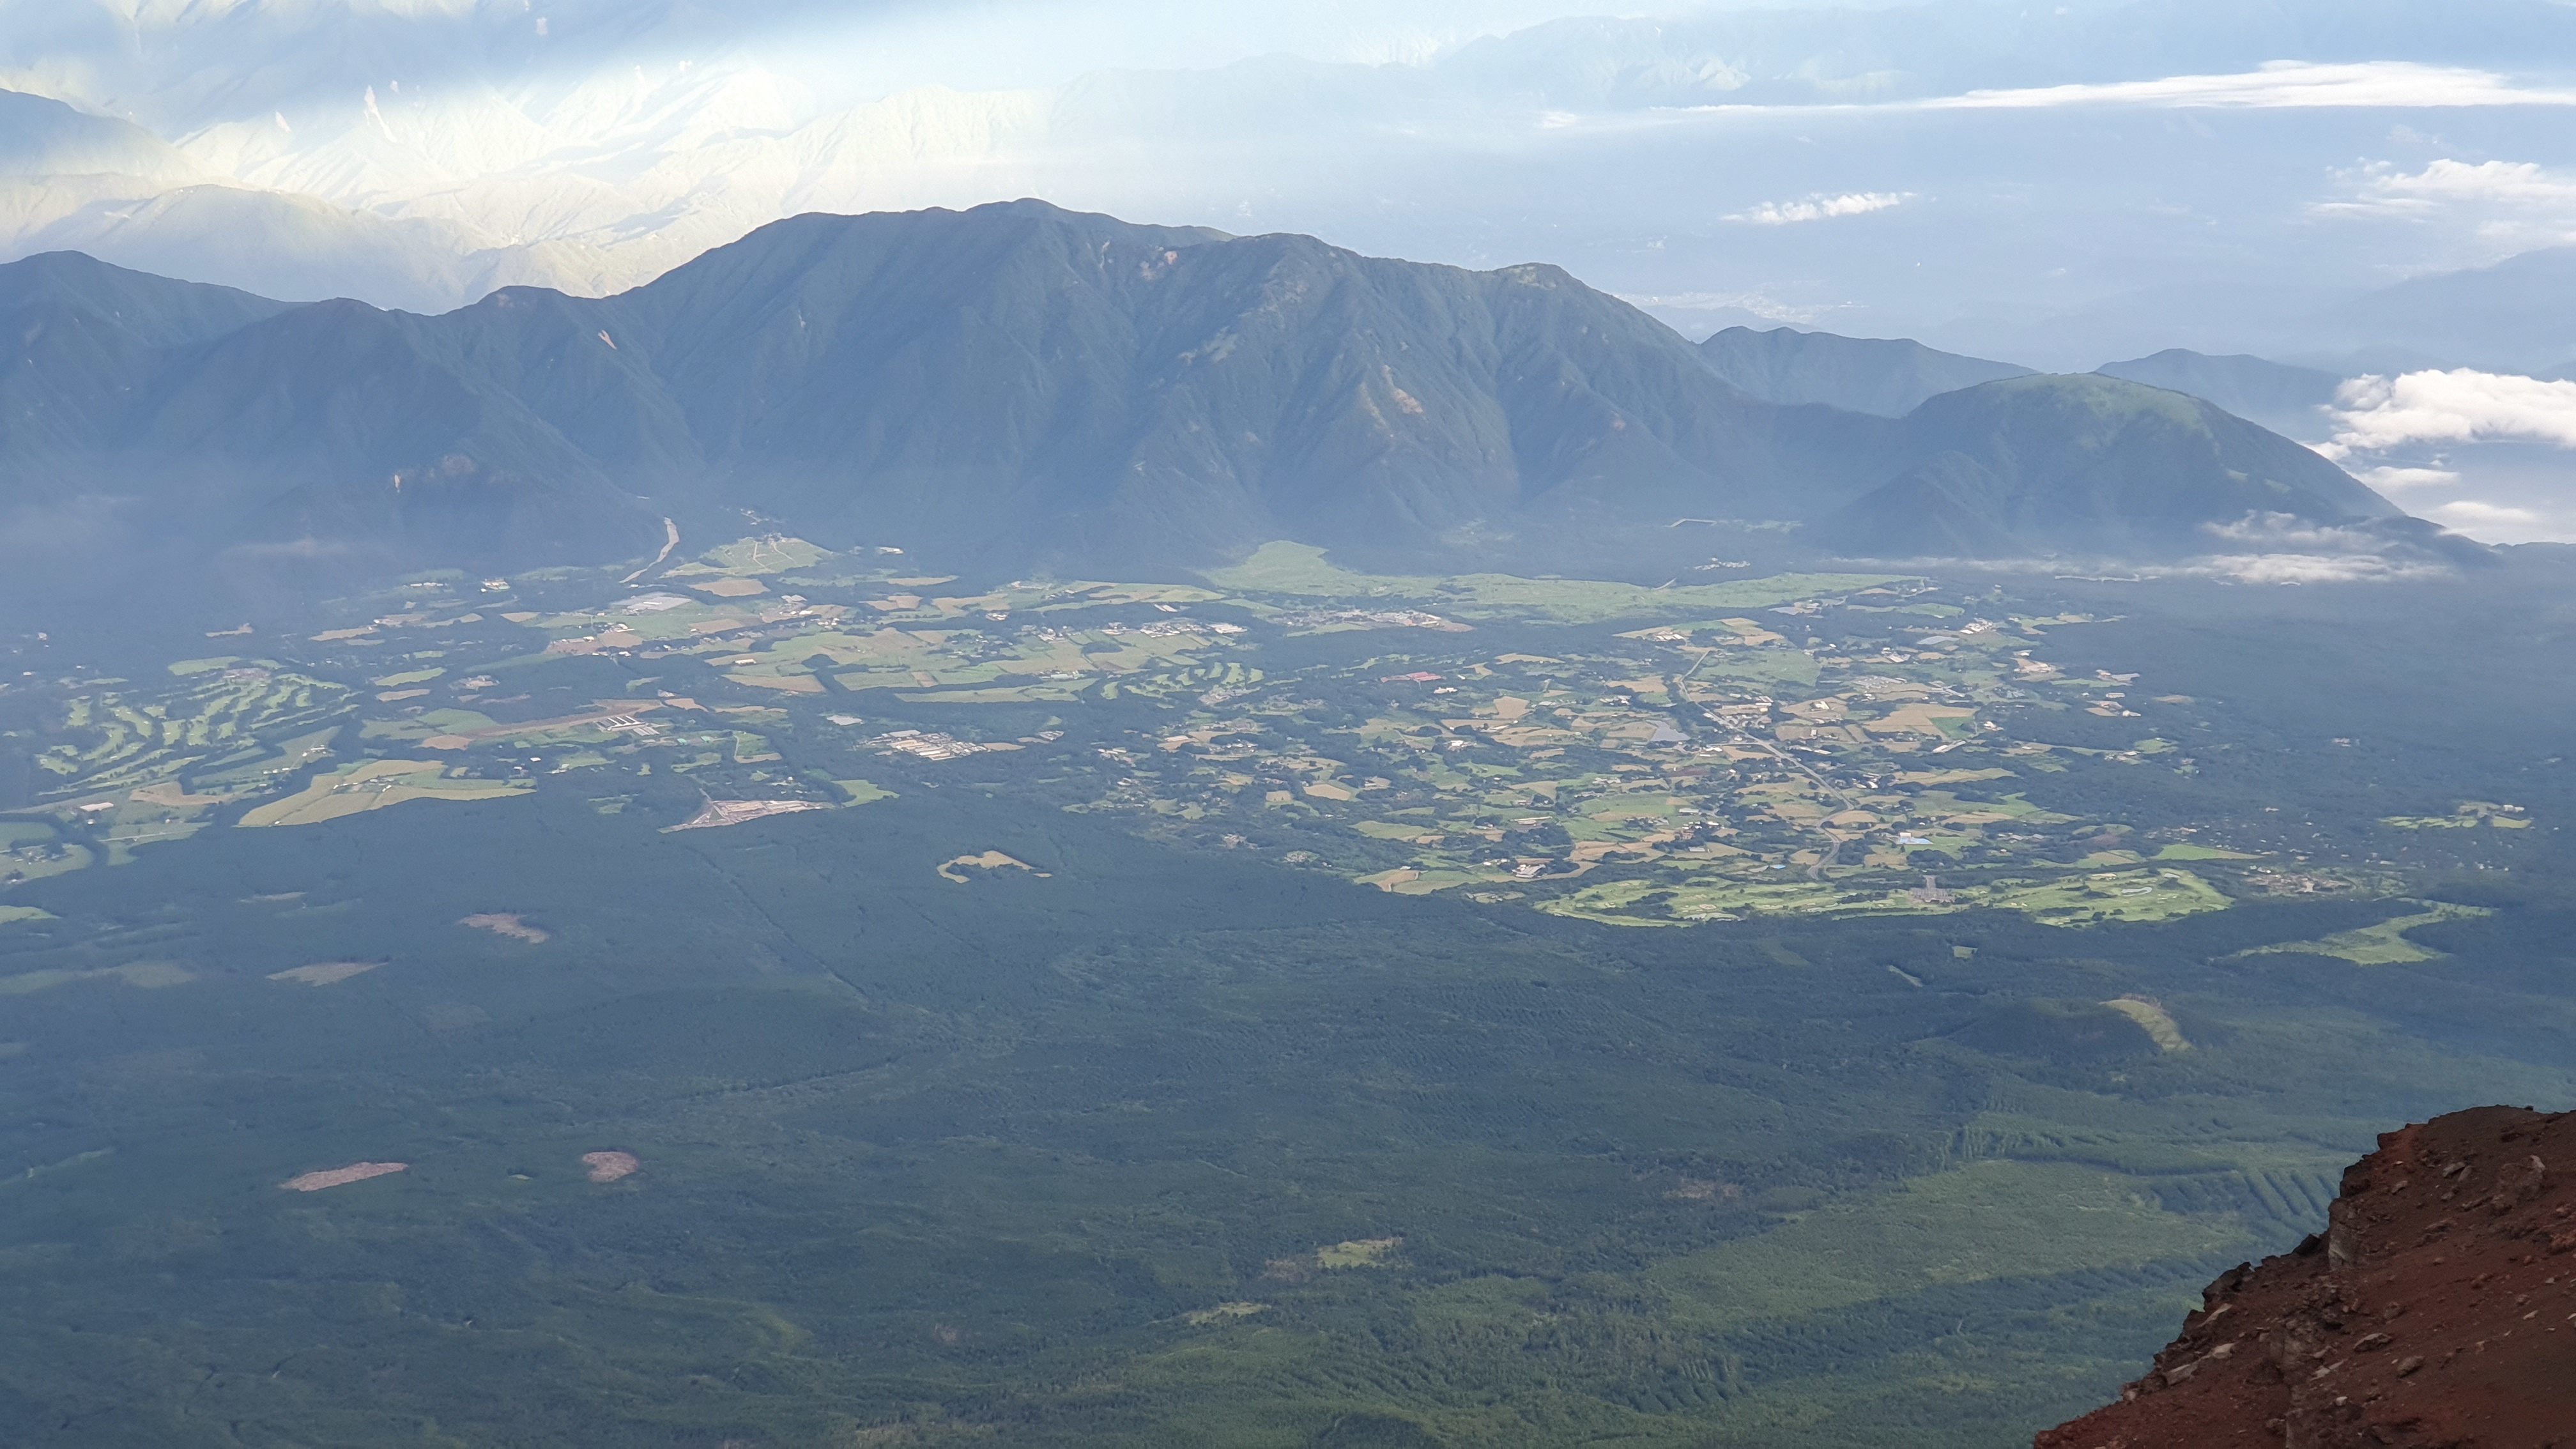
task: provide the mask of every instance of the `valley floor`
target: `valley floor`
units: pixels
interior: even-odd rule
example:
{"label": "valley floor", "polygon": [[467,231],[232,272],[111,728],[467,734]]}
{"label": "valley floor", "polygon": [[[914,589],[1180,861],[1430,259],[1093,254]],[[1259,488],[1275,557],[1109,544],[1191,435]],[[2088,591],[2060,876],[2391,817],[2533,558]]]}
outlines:
{"label": "valley floor", "polygon": [[[2318,1223],[2339,1167],[2395,1122],[2474,1102],[2576,1100],[2560,822],[2571,800],[2544,735],[2566,645],[2486,629],[2475,598],[2320,609],[2049,581],[1691,573],[1669,585],[1360,575],[1282,545],[1199,585],[947,578],[904,557],[762,537],[642,571],[411,580],[289,634],[221,632],[198,658],[62,659],[19,639],[0,723],[30,785],[0,830],[0,1436],[25,1444],[2005,1445],[2102,1399],[2220,1266],[2285,1247]],[[2381,699],[2313,688],[2430,630],[2473,636]]]}

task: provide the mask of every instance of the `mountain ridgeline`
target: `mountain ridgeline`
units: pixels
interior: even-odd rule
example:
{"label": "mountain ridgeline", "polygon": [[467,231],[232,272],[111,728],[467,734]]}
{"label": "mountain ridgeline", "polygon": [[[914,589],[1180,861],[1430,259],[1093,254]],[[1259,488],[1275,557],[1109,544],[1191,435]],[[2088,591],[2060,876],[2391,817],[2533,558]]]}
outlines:
{"label": "mountain ridgeline", "polygon": [[1732,385],[1752,396],[1783,404],[1819,403],[1887,417],[1902,417],[1934,396],[1998,380],[2033,375],[2029,368],[1938,351],[1911,340],[1853,338],[1781,327],[1765,331],[1735,326],[1717,332],[1700,344],[1704,360]]}
{"label": "mountain ridgeline", "polygon": [[77,560],[84,573],[286,553],[502,566],[624,558],[659,545],[661,518],[759,520],[817,537],[1016,564],[1190,568],[1234,557],[1267,539],[1462,558],[1487,541],[1599,537],[1688,517],[1791,521],[1815,553],[2183,556],[2220,546],[2214,533],[2260,515],[2322,525],[2391,516],[2388,506],[2327,461],[2204,403],[2117,379],[2019,376],[1947,392],[1900,418],[1755,397],[1656,320],[1545,265],[1481,272],[1363,257],[1311,239],[1141,226],[1022,201],[955,212],[800,217],[762,228],[639,289],[603,300],[513,288],[441,317],[387,312],[349,301],[290,306],[53,253],[0,268],[0,313],[17,345],[0,364],[0,531],[18,568]]}
{"label": "mountain ridgeline", "polygon": [[2097,370],[2100,374],[2189,394],[2204,399],[2236,415],[2293,435],[2317,436],[2326,426],[2326,411],[2335,401],[2343,379],[2333,372],[2278,363],[2252,356],[2212,356],[2181,349],[2170,349],[2147,357],[2106,364]]}

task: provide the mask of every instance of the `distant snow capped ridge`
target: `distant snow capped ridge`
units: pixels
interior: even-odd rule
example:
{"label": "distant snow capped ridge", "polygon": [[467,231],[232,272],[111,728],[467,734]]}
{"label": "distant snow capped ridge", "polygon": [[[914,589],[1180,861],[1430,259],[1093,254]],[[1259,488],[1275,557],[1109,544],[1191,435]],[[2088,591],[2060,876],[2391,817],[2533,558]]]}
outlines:
{"label": "distant snow capped ridge", "polygon": [[965,210],[792,218],[608,299],[510,287],[469,308],[426,318],[344,301],[294,306],[53,253],[0,267],[0,323],[24,345],[1,361],[0,510],[1,569],[20,581],[148,566],[175,573],[229,560],[344,558],[505,567],[650,555],[669,515],[693,530],[756,514],[830,546],[896,537],[925,557],[1068,569],[1205,568],[1279,538],[1453,565],[1544,558],[1713,518],[1772,530],[1796,556],[2089,556],[2151,561],[2297,548],[2434,548],[2439,540],[2318,454],[2196,399],[2108,377],[2015,376],[1941,394],[1901,418],[1763,400],[1730,384],[1702,351],[1653,319],[1549,266],[1474,271],[1365,257],[1306,237],[1145,226],[1026,201]]}

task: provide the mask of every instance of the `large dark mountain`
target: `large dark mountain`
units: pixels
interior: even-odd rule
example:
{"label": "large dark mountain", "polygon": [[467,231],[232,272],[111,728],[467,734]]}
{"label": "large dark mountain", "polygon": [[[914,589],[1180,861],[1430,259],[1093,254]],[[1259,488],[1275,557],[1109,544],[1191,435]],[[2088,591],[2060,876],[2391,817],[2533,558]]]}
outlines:
{"label": "large dark mountain", "polygon": [[[659,513],[738,526],[746,510],[828,541],[876,540],[991,562],[1182,567],[1231,557],[1270,537],[1425,555],[1508,534],[1544,543],[1689,515],[1835,521],[1834,539],[1893,553],[2206,548],[2208,526],[2262,511],[2326,522],[2383,513],[2384,505],[2322,459],[2212,411],[2173,422],[2180,398],[2109,379],[1951,393],[1901,420],[1764,401],[1726,383],[1689,343],[1643,314],[1544,265],[1478,272],[1361,257],[1307,238],[1148,227],[1022,202],[973,210],[785,220],[617,298],[512,288],[444,317],[388,313],[345,300],[292,308],[53,255],[0,268],[0,299],[22,348],[0,373],[0,530],[18,557],[175,565],[193,553],[274,549],[490,564],[621,558],[659,541]],[[1930,513],[1914,499],[1934,475],[1950,491]]]}
{"label": "large dark mountain", "polygon": [[[1665,328],[1549,267],[1479,273],[1364,258],[1299,236],[1243,238],[1133,226],[1026,203],[959,214],[798,218],[719,251],[603,308],[576,306],[545,330],[579,345],[602,323],[653,368],[649,393],[640,360],[615,389],[537,405],[607,457],[590,419],[613,396],[616,435],[654,438],[640,469],[712,469],[728,502],[837,529],[1113,555],[1212,557],[1266,537],[1424,541],[1533,510],[1663,506],[1720,496],[1767,508],[1780,476],[1775,413],[1716,384]],[[507,292],[486,307],[553,313],[555,303]]]}
{"label": "large dark mountain", "polygon": [[1934,350],[1912,340],[1854,338],[1782,328],[1763,331],[1734,326],[1714,334],[1700,344],[1703,358],[1724,380],[1754,397],[1782,404],[1820,404],[1888,417],[1902,417],[1934,396],[1992,381],[2032,374],[2032,369]]}

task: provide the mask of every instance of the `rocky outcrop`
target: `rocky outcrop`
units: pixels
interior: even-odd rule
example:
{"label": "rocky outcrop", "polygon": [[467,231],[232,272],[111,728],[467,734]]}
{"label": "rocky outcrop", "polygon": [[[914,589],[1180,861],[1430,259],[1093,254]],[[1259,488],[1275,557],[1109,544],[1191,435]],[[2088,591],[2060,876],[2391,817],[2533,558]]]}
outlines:
{"label": "rocky outcrop", "polygon": [[2036,1438],[2042,1449],[2576,1449],[2576,1116],[2498,1107],[2462,1112],[2383,1136],[2378,1150],[2347,1172],[2326,1232],[2282,1256],[2232,1270],[2217,1281],[2150,1374],[2123,1389],[2120,1402]]}

